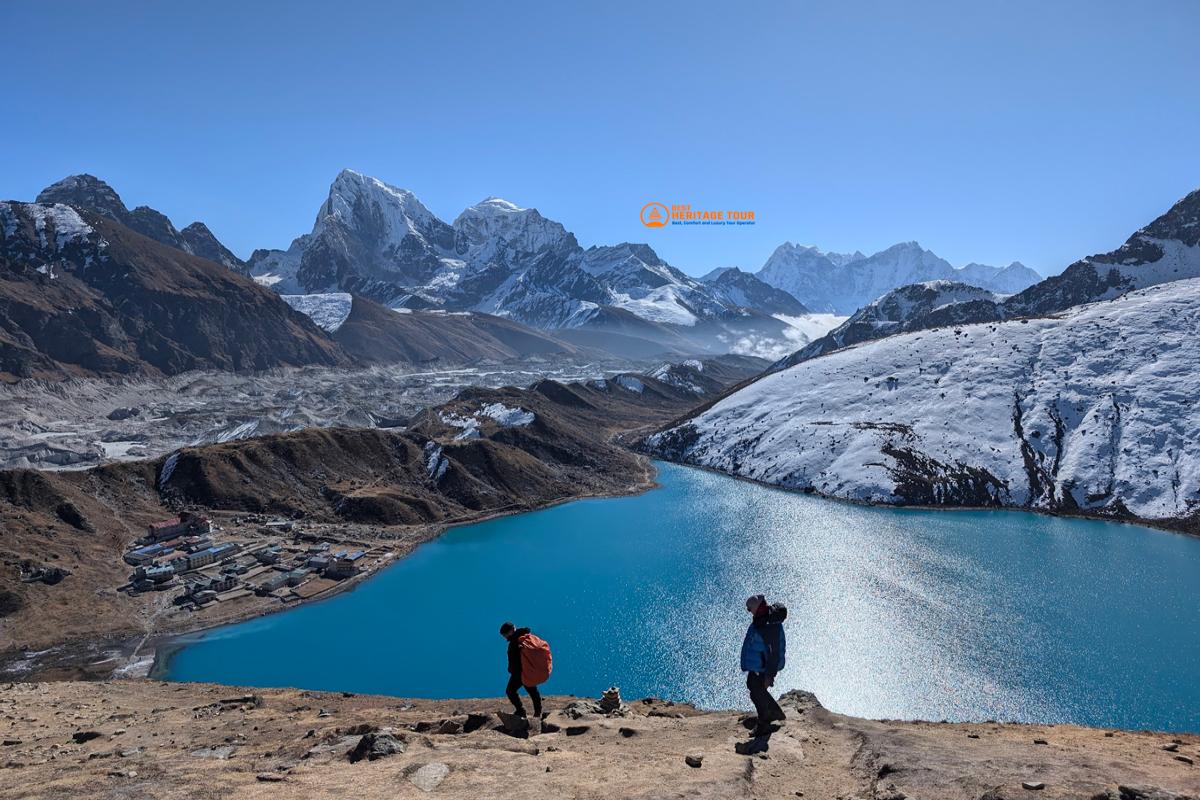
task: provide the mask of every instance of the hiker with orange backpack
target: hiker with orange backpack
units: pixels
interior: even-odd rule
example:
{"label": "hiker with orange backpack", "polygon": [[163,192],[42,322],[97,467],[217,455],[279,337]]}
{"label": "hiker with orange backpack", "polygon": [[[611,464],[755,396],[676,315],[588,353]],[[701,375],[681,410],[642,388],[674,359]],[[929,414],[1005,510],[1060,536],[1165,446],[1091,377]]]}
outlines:
{"label": "hiker with orange backpack", "polygon": [[517,716],[526,717],[526,713],[519,694],[520,687],[524,687],[533,704],[534,718],[540,723],[542,711],[541,696],[537,687],[548,679],[552,668],[552,659],[549,646],[545,641],[533,634],[528,627],[516,628],[512,622],[506,621],[500,626],[500,633],[508,642],[507,653],[510,678],[506,690],[506,695],[513,705]]}

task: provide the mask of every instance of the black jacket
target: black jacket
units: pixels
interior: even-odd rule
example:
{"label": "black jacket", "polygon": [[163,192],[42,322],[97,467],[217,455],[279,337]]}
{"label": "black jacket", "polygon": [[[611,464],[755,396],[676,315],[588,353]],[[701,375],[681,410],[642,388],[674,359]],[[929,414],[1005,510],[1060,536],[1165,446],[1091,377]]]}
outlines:
{"label": "black jacket", "polygon": [[519,639],[526,634],[531,633],[531,629],[527,627],[523,627],[515,630],[508,638],[507,656],[508,658],[508,671],[510,675],[517,677],[521,675],[522,669]]}

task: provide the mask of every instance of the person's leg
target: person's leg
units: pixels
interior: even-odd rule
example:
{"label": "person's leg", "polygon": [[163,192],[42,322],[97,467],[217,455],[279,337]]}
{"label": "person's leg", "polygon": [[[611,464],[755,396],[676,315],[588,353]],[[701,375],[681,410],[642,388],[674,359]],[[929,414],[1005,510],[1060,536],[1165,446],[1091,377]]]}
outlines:
{"label": "person's leg", "polygon": [[757,726],[760,730],[768,724],[770,710],[768,705],[764,700],[764,695],[769,699],[765,686],[763,674],[751,672],[747,674],[747,686],[751,700],[755,707],[757,719]]}
{"label": "person's leg", "polygon": [[531,699],[533,706],[533,711],[536,718],[540,719],[542,714],[542,704],[540,692],[537,686],[524,686],[525,689]]}
{"label": "person's leg", "polygon": [[526,713],[519,695],[519,690],[521,683],[517,676],[510,676],[506,689],[506,695],[514,707],[517,715],[524,717]]}
{"label": "person's leg", "polygon": [[786,721],[786,714],[776,700],[770,693],[768,687],[773,685],[775,676],[772,672],[764,681],[763,692],[768,712],[768,719],[774,721]]}

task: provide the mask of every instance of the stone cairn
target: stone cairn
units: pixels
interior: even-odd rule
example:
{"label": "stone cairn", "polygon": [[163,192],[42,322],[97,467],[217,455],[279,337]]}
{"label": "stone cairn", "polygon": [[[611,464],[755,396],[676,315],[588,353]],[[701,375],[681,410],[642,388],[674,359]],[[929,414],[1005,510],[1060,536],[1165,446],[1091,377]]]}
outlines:
{"label": "stone cairn", "polygon": [[603,713],[608,714],[620,713],[623,709],[623,704],[621,699],[619,687],[613,686],[603,692],[601,697],[597,703]]}

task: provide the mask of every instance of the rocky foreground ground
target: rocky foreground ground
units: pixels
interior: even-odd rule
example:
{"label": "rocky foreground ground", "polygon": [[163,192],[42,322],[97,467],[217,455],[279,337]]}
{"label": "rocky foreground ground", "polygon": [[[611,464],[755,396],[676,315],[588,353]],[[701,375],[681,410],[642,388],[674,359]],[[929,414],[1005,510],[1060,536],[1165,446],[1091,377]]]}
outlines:
{"label": "rocky foreground ground", "polygon": [[767,739],[750,739],[740,712],[705,712],[659,700],[632,700],[611,714],[586,699],[551,698],[543,732],[531,735],[495,714],[508,708],[504,700],[427,701],[288,690],[245,690],[213,685],[120,682],[11,684],[0,687],[0,798],[228,798],[289,797],[606,798],[925,798],[1103,798],[1107,800],[1162,800],[1200,796],[1200,736],[1098,730],[1060,726],[878,722],[836,715],[822,708],[810,694],[793,693],[784,700],[789,720]]}

